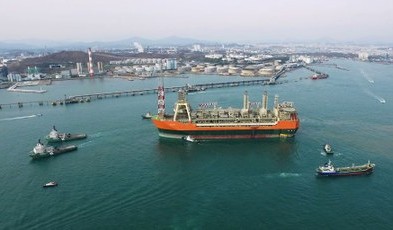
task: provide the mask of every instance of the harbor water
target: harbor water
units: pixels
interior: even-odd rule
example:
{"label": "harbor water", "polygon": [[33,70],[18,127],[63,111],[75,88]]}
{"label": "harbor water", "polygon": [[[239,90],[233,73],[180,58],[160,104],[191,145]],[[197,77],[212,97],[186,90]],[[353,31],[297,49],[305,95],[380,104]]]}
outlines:
{"label": "harbor water", "polygon": [[[268,91],[270,109],[275,94],[280,95],[280,101],[293,101],[301,121],[300,127],[294,138],[232,141],[209,141],[190,143],[179,140],[159,139],[157,131],[150,121],[140,117],[147,112],[155,113],[157,109],[157,95],[123,96],[70,105],[26,105],[21,108],[3,106],[0,112],[0,152],[3,158],[0,162],[1,202],[0,229],[339,229],[391,229],[393,222],[393,184],[390,178],[393,173],[393,120],[393,66],[338,59],[329,61],[347,69],[339,69],[331,65],[316,65],[312,67],[330,75],[328,79],[310,80],[311,72],[303,68],[289,73],[279,79],[282,84],[245,86],[214,89],[189,94],[188,99],[194,109],[201,103],[217,102],[220,107],[242,107],[243,91],[247,91],[252,102],[261,101],[263,92]],[[60,81],[41,87],[48,93],[40,94],[15,93],[0,89],[0,104],[29,101],[58,100],[71,95],[139,89],[156,88],[161,80],[157,78],[131,81],[108,78]],[[59,132],[87,133],[87,139],[69,142],[78,146],[76,151],[40,160],[33,160],[28,156],[37,142],[49,133],[54,124]],[[349,166],[353,164],[364,164],[369,160],[376,165],[374,173],[366,176],[335,178],[317,178],[314,169],[330,160],[337,166]],[[164,78],[165,87],[202,83],[249,80],[241,77],[205,75],[182,75]],[[170,114],[177,95],[169,91],[166,95],[166,111]],[[324,155],[322,149],[325,143],[331,144],[335,153],[331,156]],[[49,181],[58,181],[58,187],[48,188],[41,187]]]}

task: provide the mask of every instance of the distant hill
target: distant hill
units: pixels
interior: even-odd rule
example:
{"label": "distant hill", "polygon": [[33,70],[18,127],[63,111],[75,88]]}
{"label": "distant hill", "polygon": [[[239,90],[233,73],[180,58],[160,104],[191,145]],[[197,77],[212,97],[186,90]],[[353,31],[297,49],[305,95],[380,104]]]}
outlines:
{"label": "distant hill", "polygon": [[[77,51],[63,51],[59,52],[40,57],[30,58],[25,59],[20,62],[15,62],[8,65],[9,72],[22,72],[26,70],[29,65],[31,67],[36,66],[43,70],[48,70],[50,64],[61,64],[67,66],[67,67],[72,66],[76,67],[75,63],[80,62],[84,64],[88,62],[88,56],[87,52]],[[123,57],[108,53],[103,53],[95,52],[93,55],[93,59],[95,63],[98,62],[108,63],[110,61],[115,60],[119,60]]]}
{"label": "distant hill", "polygon": [[[72,68],[76,68],[76,63],[80,62],[85,66],[88,61],[88,56],[87,52],[77,51],[62,51],[39,57],[29,58],[23,60],[19,62],[16,61],[8,64],[8,68],[9,72],[15,72],[22,73],[26,71],[27,67],[32,67],[36,66],[40,69],[45,73],[49,73],[53,71],[49,69],[49,65],[54,64],[60,64],[64,66],[68,69]],[[93,52],[92,56],[94,64],[98,62],[102,62],[105,64],[109,63],[110,61],[123,60],[126,58],[163,58],[176,57],[168,54],[154,54],[144,53],[134,54],[130,53],[120,54],[116,54],[104,52]]]}

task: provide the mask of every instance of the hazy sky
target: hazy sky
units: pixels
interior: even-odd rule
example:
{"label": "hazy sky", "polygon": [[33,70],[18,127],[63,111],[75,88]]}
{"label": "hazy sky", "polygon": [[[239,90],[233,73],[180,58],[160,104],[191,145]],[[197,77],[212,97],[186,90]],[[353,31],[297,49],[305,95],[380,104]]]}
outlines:
{"label": "hazy sky", "polygon": [[207,40],[226,41],[293,41],[323,39],[332,39],[340,41],[372,41],[393,42],[393,0],[275,0],[271,1],[261,0],[3,0],[0,5],[1,28],[0,41],[12,40],[38,39],[68,41],[113,41],[138,36],[150,39],[157,39],[172,36],[177,36]]}

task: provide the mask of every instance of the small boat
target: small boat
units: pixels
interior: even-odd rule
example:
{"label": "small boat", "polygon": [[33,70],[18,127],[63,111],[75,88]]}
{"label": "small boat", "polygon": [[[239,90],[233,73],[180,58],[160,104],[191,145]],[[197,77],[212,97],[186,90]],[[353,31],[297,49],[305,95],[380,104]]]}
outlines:
{"label": "small boat", "polygon": [[78,148],[74,145],[61,146],[57,147],[49,146],[45,146],[45,145],[41,143],[40,139],[39,139],[37,144],[36,145],[33,149],[32,153],[29,155],[34,159],[44,158],[46,157],[53,156],[64,153],[73,151],[77,149]]}
{"label": "small boat", "polygon": [[356,166],[354,165],[347,167],[334,167],[330,160],[328,162],[323,165],[318,167],[316,170],[317,176],[348,176],[363,175],[367,175],[372,173],[375,166],[376,165],[372,163],[371,164],[369,160],[367,164],[361,165]]}
{"label": "small boat", "polygon": [[142,119],[151,119],[152,118],[152,114],[149,112],[145,113],[147,114],[142,115]]}
{"label": "small boat", "polygon": [[48,143],[55,142],[59,142],[76,140],[83,139],[87,137],[87,135],[82,133],[82,134],[61,133],[59,133],[55,127],[54,125],[50,133],[45,137],[48,142]]}
{"label": "small boat", "polygon": [[203,91],[205,91],[205,88],[203,87],[199,87],[188,84],[187,84],[185,88],[185,92],[188,93]]}
{"label": "small boat", "polygon": [[52,181],[50,182],[49,182],[43,185],[44,188],[49,187],[54,187],[58,185],[57,182],[53,181]]}
{"label": "small boat", "polygon": [[313,80],[324,79],[328,78],[328,74],[321,73],[317,73],[311,76],[312,81]]}
{"label": "small boat", "polygon": [[199,141],[188,135],[187,136],[183,136],[182,139],[189,142],[197,142],[195,143],[199,142]]}
{"label": "small boat", "polygon": [[330,144],[325,144],[323,148],[324,152],[327,154],[333,154],[334,153],[332,149]]}

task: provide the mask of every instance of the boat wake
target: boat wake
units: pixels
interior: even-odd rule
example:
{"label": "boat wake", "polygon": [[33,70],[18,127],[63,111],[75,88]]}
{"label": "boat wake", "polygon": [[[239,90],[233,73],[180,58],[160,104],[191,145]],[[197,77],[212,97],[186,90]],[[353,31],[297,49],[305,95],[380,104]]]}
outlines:
{"label": "boat wake", "polygon": [[298,177],[302,175],[298,173],[291,173],[281,172],[283,173],[269,174],[265,175],[265,177],[270,179],[271,178],[287,178]]}
{"label": "boat wake", "polygon": [[92,138],[99,138],[104,136],[105,135],[101,132],[99,132],[94,134],[88,135]]}
{"label": "boat wake", "polygon": [[368,89],[364,89],[365,92],[369,95],[377,100],[381,103],[383,104],[386,103],[386,100],[383,98],[375,94],[369,90]]}
{"label": "boat wake", "polygon": [[[341,156],[342,154],[343,153],[335,152],[334,151],[334,156]],[[320,154],[324,156],[330,156],[327,154],[323,151],[321,151]]]}
{"label": "boat wake", "polygon": [[376,99],[381,103],[383,104],[386,103],[386,100],[383,98],[374,94],[375,95],[373,95],[375,99]]}
{"label": "boat wake", "polygon": [[80,144],[78,147],[79,148],[83,148],[92,144],[94,142],[90,140],[90,141],[85,142]]}
{"label": "boat wake", "polygon": [[363,77],[371,83],[372,83],[373,85],[374,81],[371,77],[370,78],[368,74],[361,69],[360,71]]}
{"label": "boat wake", "polygon": [[0,119],[0,121],[10,121],[17,120],[26,119],[38,117],[42,116],[42,114],[34,114],[32,115],[26,116],[14,117],[10,118],[6,118]]}
{"label": "boat wake", "polygon": [[327,154],[323,151],[321,151],[320,154],[324,156],[325,156],[329,155]]}
{"label": "boat wake", "polygon": [[386,100],[384,98],[380,97],[377,96],[377,98],[380,102],[381,103],[386,103]]}

